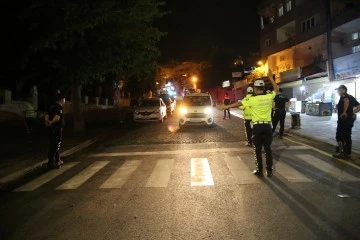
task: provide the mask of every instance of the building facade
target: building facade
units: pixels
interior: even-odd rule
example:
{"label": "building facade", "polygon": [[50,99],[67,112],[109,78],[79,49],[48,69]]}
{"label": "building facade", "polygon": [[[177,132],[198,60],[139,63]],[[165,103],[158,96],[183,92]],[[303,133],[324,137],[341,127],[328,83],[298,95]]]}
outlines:
{"label": "building facade", "polygon": [[360,99],[360,88],[356,84],[360,76],[360,0],[263,0],[257,9],[261,19],[261,35],[260,42],[262,59],[267,61],[269,67],[276,76],[276,81],[284,90],[286,94],[299,100],[330,102],[337,102],[335,87],[341,84],[349,85],[349,93]]}

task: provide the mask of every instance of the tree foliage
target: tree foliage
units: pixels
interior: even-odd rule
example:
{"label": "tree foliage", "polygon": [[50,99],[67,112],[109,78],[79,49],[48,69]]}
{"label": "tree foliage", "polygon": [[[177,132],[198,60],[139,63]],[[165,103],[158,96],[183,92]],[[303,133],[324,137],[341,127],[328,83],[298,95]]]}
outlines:
{"label": "tree foliage", "polygon": [[154,19],[162,15],[160,9],[161,3],[154,0],[129,0],[125,1],[109,0],[86,1],[88,0],[58,1],[36,0],[21,13],[22,19],[27,22],[32,40],[27,55],[29,62],[34,59],[39,60],[42,64],[55,70],[62,80],[83,83],[100,80],[107,74],[116,74],[123,77],[130,78],[134,76],[139,77],[149,74],[154,71],[159,53],[156,45],[162,34],[153,24]]}

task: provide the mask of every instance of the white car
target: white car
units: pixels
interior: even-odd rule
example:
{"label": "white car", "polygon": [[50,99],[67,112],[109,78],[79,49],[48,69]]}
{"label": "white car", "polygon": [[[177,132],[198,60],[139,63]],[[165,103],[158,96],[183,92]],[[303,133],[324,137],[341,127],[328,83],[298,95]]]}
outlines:
{"label": "white car", "polygon": [[193,94],[188,94],[184,97],[182,105],[179,110],[179,126],[180,128],[185,125],[206,125],[211,127],[214,123],[214,119],[213,104],[210,94],[195,93],[191,93]]}
{"label": "white car", "polygon": [[158,121],[161,123],[163,122],[164,118],[167,118],[167,110],[166,106],[164,102],[161,98],[151,98],[149,99],[145,99],[141,101],[139,106],[134,112],[133,118],[135,122],[154,121]]}

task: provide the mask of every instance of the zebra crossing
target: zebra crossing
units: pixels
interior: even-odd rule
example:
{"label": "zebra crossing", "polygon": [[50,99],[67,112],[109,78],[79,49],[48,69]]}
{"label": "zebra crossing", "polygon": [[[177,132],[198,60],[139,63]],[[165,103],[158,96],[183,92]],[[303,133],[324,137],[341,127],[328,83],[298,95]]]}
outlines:
{"label": "zebra crossing", "polygon": [[[216,185],[217,181],[216,177],[222,166],[226,167],[226,172],[232,176],[232,183],[241,185],[256,184],[260,184],[264,181],[252,174],[251,169],[254,160],[234,154],[221,153],[215,157],[189,157],[188,159],[172,158],[161,158],[154,160],[150,160],[156,162],[144,182],[140,187],[149,188],[168,188],[174,174],[185,173],[189,175],[183,179],[191,187],[211,187]],[[138,159],[123,160],[123,163],[114,171],[96,188],[101,189],[122,189],[136,175],[142,165],[147,164],[146,158],[142,159],[137,155]],[[308,154],[295,154],[296,161],[311,167],[317,169],[318,175],[325,175],[342,182],[360,182],[360,178],[350,174],[334,164],[329,163],[315,156]],[[75,172],[74,174],[54,188],[54,190],[61,191],[78,189],[110,165],[111,160],[92,161],[88,166]],[[70,171],[74,171],[80,162],[67,162],[58,170],[49,171],[17,188],[13,192],[29,192],[34,191],[55,180]],[[275,164],[274,176],[291,183],[309,183],[314,182],[314,177],[310,176],[286,161],[276,161]],[[190,168],[187,170],[182,169],[176,164],[182,161],[190,161],[184,166]],[[223,165],[218,162],[222,161]]]}

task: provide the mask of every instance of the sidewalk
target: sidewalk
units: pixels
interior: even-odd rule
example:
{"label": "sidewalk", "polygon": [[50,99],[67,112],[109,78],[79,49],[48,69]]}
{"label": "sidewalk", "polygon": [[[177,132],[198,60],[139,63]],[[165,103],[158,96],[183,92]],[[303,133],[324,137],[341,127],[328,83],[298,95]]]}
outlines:
{"label": "sidewalk", "polygon": [[[0,142],[0,191],[6,185],[21,178],[30,173],[42,167],[46,162],[48,145],[47,130],[43,127],[36,132],[30,135],[26,134],[22,125],[21,121],[10,121],[8,124],[3,122],[1,127],[2,131]],[[61,149],[61,156],[66,157],[89,146],[107,135],[111,134],[114,130],[120,126],[119,110],[112,109],[106,110],[97,110],[84,113],[87,127],[87,131],[83,134],[79,135],[75,135],[71,126],[72,121],[71,116],[65,116],[66,124],[63,135],[63,143]]]}
{"label": "sidewalk", "polygon": [[[289,133],[302,136],[308,138],[327,143],[332,145],[336,145],[335,137],[337,124],[337,114],[332,114],[334,115],[330,117],[310,116],[305,114],[301,114],[301,129],[291,129],[291,116],[288,112],[285,123],[285,131]],[[360,121],[357,120],[354,124],[352,136],[353,144],[353,151],[360,154]],[[242,110],[237,109],[233,108],[235,109],[231,109],[232,114],[238,117],[242,117]],[[279,127],[278,125],[277,130],[278,132]]]}

